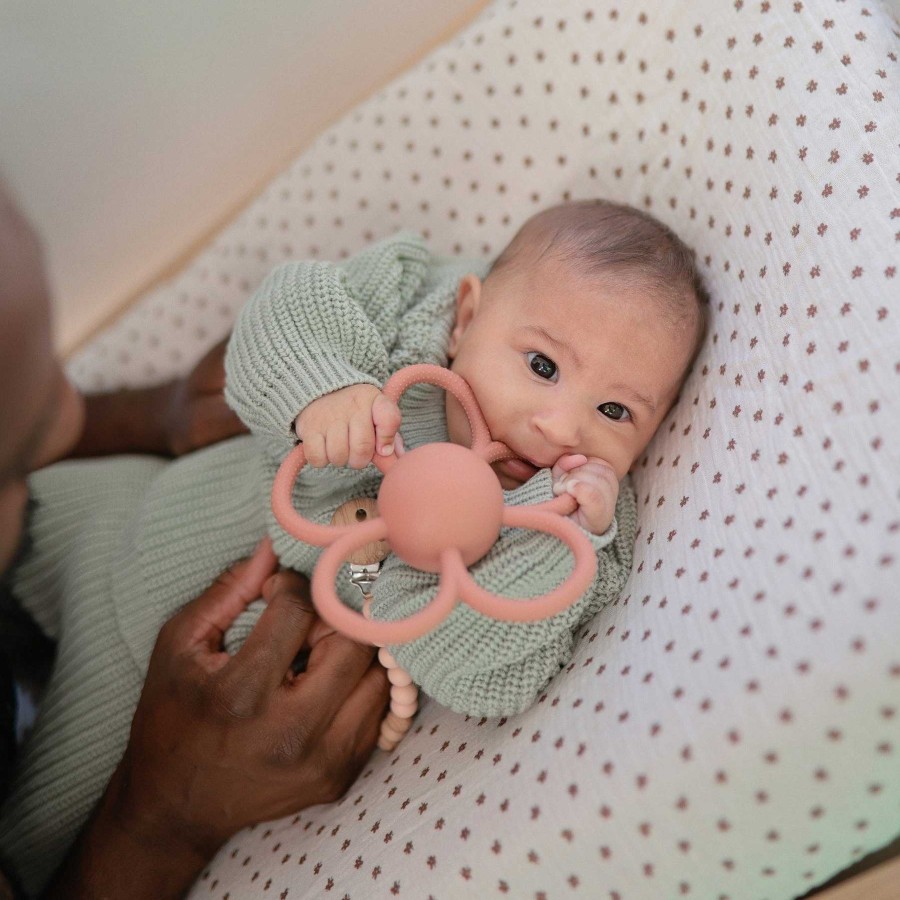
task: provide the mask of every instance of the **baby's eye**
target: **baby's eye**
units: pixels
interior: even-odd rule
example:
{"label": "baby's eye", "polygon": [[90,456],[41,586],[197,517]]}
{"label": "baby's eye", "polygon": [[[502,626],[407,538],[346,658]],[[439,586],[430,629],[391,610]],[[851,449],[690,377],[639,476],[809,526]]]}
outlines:
{"label": "baby's eye", "polygon": [[554,380],[558,372],[556,364],[551,360],[542,354],[535,352],[530,352],[526,354],[531,370],[540,377],[550,380]]}
{"label": "baby's eye", "polygon": [[616,421],[626,421],[630,418],[630,414],[626,408],[620,404],[613,402],[607,402],[598,406],[598,410],[604,415]]}

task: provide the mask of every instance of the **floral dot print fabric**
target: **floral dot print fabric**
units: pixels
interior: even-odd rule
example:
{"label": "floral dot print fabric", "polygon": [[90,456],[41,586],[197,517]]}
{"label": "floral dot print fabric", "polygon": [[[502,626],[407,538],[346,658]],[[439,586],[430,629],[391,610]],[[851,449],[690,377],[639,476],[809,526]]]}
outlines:
{"label": "floral dot print fabric", "polygon": [[648,209],[695,247],[711,297],[709,337],[672,411],[636,468],[639,522],[634,570],[619,600],[602,610],[580,636],[574,657],[531,710],[513,719],[468,720],[428,702],[396,751],[376,753],[343,801],[242,832],[225,846],[194,887],[191,898],[454,898],[465,897],[764,900],[797,896],[895,837],[900,819],[900,276],[900,184],[897,25],[877,0],[700,0],[696,3],[505,0],[491,4],[474,24],[331,128],[173,280],[151,292],[71,362],[71,374],[86,390],[143,383],[183,371],[230,327],[238,308],[274,265],[295,258],[341,259],[403,227],[419,230],[438,252],[490,258],[532,212],[565,199],[603,196]]}

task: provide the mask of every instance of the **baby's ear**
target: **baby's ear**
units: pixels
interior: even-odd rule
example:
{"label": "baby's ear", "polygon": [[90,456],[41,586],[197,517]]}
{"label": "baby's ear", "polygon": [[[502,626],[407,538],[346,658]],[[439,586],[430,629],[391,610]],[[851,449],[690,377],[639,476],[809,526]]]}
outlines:
{"label": "baby's ear", "polygon": [[456,315],[450,338],[448,349],[448,356],[450,360],[454,359],[459,350],[461,341],[476,313],[481,300],[482,282],[476,275],[470,273],[463,277],[459,285],[456,300]]}

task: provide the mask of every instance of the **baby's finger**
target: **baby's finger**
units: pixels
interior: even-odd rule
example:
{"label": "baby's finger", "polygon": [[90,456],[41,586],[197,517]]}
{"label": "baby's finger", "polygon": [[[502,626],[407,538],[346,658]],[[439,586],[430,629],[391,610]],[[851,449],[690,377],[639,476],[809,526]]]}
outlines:
{"label": "baby's finger", "polygon": [[618,477],[612,466],[608,463],[599,459],[590,459],[578,474],[579,476],[583,473],[588,474],[593,478],[611,483],[618,483]]}
{"label": "baby's finger", "polygon": [[401,414],[398,405],[384,394],[379,394],[374,401],[372,408],[372,417],[375,427],[378,452],[382,455],[391,455],[394,451],[394,438],[398,431],[401,423]]}
{"label": "baby's finger", "polygon": [[332,464],[340,467],[346,465],[349,457],[349,444],[348,423],[343,420],[336,420],[330,424],[326,432],[325,441],[327,460]]}
{"label": "baby's finger", "polygon": [[349,424],[349,458],[348,463],[351,468],[359,469],[364,467],[371,461],[375,447],[375,429],[368,411],[355,414]]}
{"label": "baby's finger", "polygon": [[615,503],[610,485],[606,481],[597,482],[590,480],[573,479],[566,486],[566,492],[572,495],[580,505],[573,515],[578,523],[595,534],[599,534],[605,531],[612,519]]}
{"label": "baby's finger", "polygon": [[300,434],[304,449],[305,458],[308,464],[314,467],[324,467],[327,463],[325,436],[320,432],[312,432],[307,435]]}
{"label": "baby's finger", "polygon": [[588,529],[593,531],[593,525],[596,517],[598,502],[601,502],[596,486],[582,480],[572,480],[566,484],[565,492],[573,496],[578,503],[578,507],[574,513],[578,522]]}
{"label": "baby's finger", "polygon": [[597,502],[602,500],[602,494],[600,488],[595,482],[578,478],[574,478],[566,482],[565,491],[575,497],[582,506]]}
{"label": "baby's finger", "polygon": [[554,480],[561,478],[566,473],[574,469],[587,463],[588,459],[584,454],[563,454],[557,461],[551,469],[551,475]]}
{"label": "baby's finger", "polygon": [[558,459],[551,469],[551,486],[553,494],[557,496],[566,492],[566,485],[572,478],[581,476],[583,469],[588,464],[588,458],[583,454],[565,454]]}

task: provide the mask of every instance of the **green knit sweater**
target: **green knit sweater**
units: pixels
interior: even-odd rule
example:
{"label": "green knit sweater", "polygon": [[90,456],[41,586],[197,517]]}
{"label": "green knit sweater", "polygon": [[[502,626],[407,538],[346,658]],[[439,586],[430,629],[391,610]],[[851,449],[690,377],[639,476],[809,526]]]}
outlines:
{"label": "green knit sweater", "polygon": [[[322,550],[296,542],[279,528],[268,505],[273,474],[295,440],[290,426],[300,410],[317,397],[354,383],[382,384],[395,370],[418,361],[444,365],[459,278],[469,270],[483,275],[484,264],[435,259],[418,237],[403,233],[339,264],[309,262],[284,265],[273,272],[242,311],[226,356],[227,399],[254,432],[172,462],[145,456],[58,464],[33,476],[31,486],[39,505],[33,525],[34,551],[17,575],[15,591],[43,628],[59,642],[58,660],[0,819],[0,852],[14,863],[29,889],[38,889],[64,854],[121,757],[157,631],[173,612],[202,592],[227,564],[250,553],[266,529],[283,564],[309,574]],[[576,630],[620,591],[630,571],[636,519],[635,497],[627,481],[622,487],[613,524],[603,536],[590,536],[598,557],[598,576],[582,600],[550,620],[523,624],[496,622],[461,604],[434,633],[391,650],[426,693],[457,712],[493,717],[526,709],[570,658]],[[569,552],[559,541],[541,533],[504,529],[495,547],[471,571],[480,584],[503,595],[534,596],[565,579],[571,568]],[[376,496],[381,475],[372,465],[366,469],[305,469],[295,489],[294,503],[309,519],[327,524],[338,505],[353,497]],[[437,579],[388,556],[374,590],[373,614],[380,619],[405,618],[435,593]],[[447,438],[443,391],[423,384],[408,391],[401,401],[403,439],[408,448]],[[551,498],[550,470],[542,470],[526,484],[505,494],[507,504],[532,504]],[[251,628],[262,606],[254,603],[230,631],[226,642],[233,649]],[[358,608],[361,596],[342,572],[336,587],[341,598]]]}

